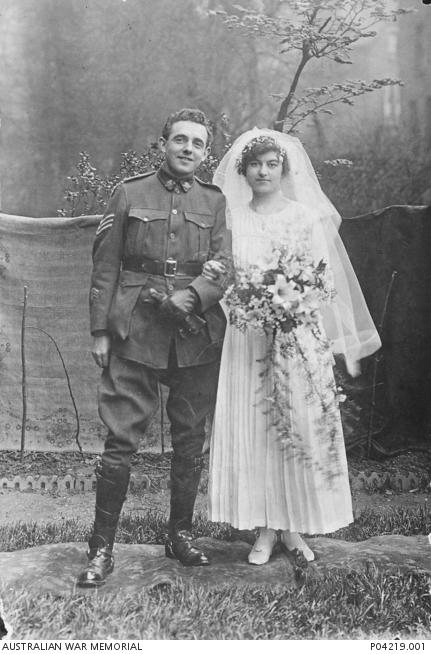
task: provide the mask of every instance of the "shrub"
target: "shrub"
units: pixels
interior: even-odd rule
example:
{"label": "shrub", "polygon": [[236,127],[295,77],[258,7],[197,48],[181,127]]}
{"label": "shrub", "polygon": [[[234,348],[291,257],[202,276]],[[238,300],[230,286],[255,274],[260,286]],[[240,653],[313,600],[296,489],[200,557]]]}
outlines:
{"label": "shrub", "polygon": [[363,214],[392,205],[416,205],[425,204],[424,200],[429,193],[431,170],[431,154],[418,137],[414,138],[405,131],[397,132],[379,129],[368,134],[358,134],[342,152],[337,151],[337,157],[352,161],[352,165],[318,165],[320,181],[324,190],[344,218]]}

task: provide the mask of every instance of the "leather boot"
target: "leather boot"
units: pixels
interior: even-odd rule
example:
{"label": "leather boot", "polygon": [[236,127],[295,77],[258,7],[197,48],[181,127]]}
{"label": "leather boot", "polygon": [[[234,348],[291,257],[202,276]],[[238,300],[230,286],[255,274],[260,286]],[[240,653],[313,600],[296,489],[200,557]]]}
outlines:
{"label": "leather boot", "polygon": [[202,566],[210,564],[207,556],[199,549],[193,545],[193,538],[191,533],[193,512],[200,478],[203,465],[203,456],[189,458],[180,456],[174,453],[171,465],[171,503],[169,523],[169,533],[165,545],[165,552],[167,557],[176,559],[186,566]]}
{"label": "leather boot", "polygon": [[107,575],[111,573],[114,567],[113,548],[116,530],[122,506],[125,500],[130,476],[130,468],[123,466],[111,466],[104,463],[98,463],[96,467],[97,486],[96,491],[96,510],[93,531],[88,543],[89,547],[87,552],[88,564],[80,574],[77,581],[77,585],[83,587],[96,587],[105,583]]}

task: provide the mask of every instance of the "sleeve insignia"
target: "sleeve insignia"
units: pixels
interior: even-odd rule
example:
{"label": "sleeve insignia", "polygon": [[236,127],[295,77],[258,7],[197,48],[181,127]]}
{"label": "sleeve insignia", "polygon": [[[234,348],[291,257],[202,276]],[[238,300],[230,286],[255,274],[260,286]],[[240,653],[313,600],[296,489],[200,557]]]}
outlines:
{"label": "sleeve insignia", "polygon": [[90,303],[91,305],[95,303],[99,300],[100,296],[100,290],[94,287],[93,286],[90,290]]}
{"label": "sleeve insignia", "polygon": [[113,224],[114,218],[114,214],[108,214],[102,218],[99,224],[96,232],[96,236],[100,234],[104,231],[111,228]]}

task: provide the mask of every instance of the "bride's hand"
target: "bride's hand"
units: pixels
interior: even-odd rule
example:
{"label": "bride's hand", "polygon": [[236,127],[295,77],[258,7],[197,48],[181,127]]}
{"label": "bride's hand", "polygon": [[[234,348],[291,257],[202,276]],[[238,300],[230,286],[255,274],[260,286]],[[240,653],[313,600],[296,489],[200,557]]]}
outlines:
{"label": "bride's hand", "polygon": [[214,260],[208,260],[203,266],[202,275],[208,279],[213,281],[217,280],[220,276],[225,274],[226,270],[225,266],[221,262]]}

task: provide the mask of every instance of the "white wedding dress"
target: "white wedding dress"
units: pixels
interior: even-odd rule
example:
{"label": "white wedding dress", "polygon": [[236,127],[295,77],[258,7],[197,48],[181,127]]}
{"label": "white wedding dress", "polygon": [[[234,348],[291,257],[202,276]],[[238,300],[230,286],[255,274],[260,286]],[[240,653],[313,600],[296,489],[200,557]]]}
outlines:
{"label": "white wedding dress", "polygon": [[[212,521],[228,523],[239,529],[265,527],[311,534],[332,532],[352,522],[352,509],[344,442],[338,406],[334,403],[335,436],[332,440],[322,430],[322,410],[318,395],[307,387],[303,361],[297,354],[282,362],[288,367],[290,420],[292,432],[300,435],[300,449],[292,449],[281,444],[276,433],[266,397],[271,395],[271,375],[266,376],[262,385],[263,358],[269,349],[268,337],[250,329],[244,333],[228,323],[223,349],[216,407],[211,442],[209,497],[209,517]],[[270,269],[272,250],[281,244],[297,250],[310,251],[313,227],[310,211],[303,205],[290,200],[286,210],[273,215],[257,214],[248,207],[236,209],[232,226],[234,264],[239,267],[255,264]],[[298,340],[305,355],[319,370],[319,380],[325,384],[333,384],[333,358],[330,351],[326,357],[318,354],[315,338],[307,327],[298,329]]]}

